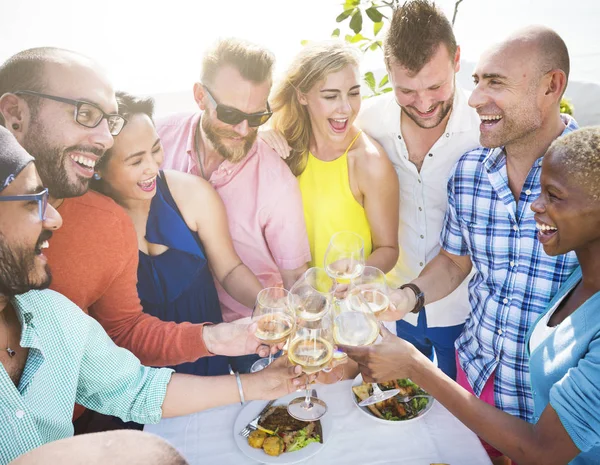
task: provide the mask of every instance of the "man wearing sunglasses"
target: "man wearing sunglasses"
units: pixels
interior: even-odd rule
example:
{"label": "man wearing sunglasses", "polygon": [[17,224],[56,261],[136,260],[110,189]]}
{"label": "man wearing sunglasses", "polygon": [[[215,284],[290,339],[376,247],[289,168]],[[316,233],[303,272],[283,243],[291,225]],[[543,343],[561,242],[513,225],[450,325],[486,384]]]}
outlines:
{"label": "man wearing sunglasses", "polygon": [[[230,228],[235,248],[242,260],[265,286],[291,285],[306,268],[310,253],[297,181],[277,154],[261,140],[257,140],[257,131],[272,115],[268,100],[272,82],[273,54],[257,46],[235,39],[226,39],[218,42],[204,55],[201,78],[194,86],[194,96],[200,110],[194,114],[179,114],[157,121],[157,127],[165,152],[164,167],[194,174],[210,182],[223,199],[228,214]],[[224,320],[228,322],[251,314],[251,310],[234,301],[217,283]]]}
{"label": "man wearing sunglasses", "polygon": [[[54,273],[52,289],[66,296],[79,307],[98,320],[117,345],[129,349],[145,364],[155,366],[175,365],[213,354],[234,356],[258,352],[265,356],[268,350],[258,342],[247,325],[202,325],[165,322],[142,312],[136,286],[138,257],[137,235],[126,212],[110,199],[88,189],[96,163],[113,144],[113,137],[119,134],[126,122],[117,112],[117,104],[113,88],[95,62],[74,52],[51,48],[38,48],[17,53],[0,66],[0,125],[4,125],[27,151],[35,156],[36,165],[44,186],[48,188],[51,204],[58,209],[65,224],[52,238],[52,245],[47,254]],[[74,417],[80,417],[82,410],[77,409]]]}

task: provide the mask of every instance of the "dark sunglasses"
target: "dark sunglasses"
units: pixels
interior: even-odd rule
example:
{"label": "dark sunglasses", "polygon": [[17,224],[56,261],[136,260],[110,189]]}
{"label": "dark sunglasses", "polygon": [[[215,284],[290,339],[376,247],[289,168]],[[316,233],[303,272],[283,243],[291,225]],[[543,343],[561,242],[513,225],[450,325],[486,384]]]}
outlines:
{"label": "dark sunglasses", "polygon": [[127,123],[127,120],[122,116],[118,114],[108,114],[96,105],[89,102],[64,98],[27,90],[13,92],[16,95],[28,95],[52,100],[69,104],[75,106],[74,118],[77,123],[85,127],[94,128],[98,126],[104,118],[107,120],[110,134],[114,136],[118,135]]}
{"label": "dark sunglasses", "polygon": [[215,99],[208,88],[204,86],[207,95],[216,109],[217,118],[223,123],[231,125],[236,125],[247,119],[249,127],[257,127],[262,125],[268,121],[272,115],[272,112],[268,102],[266,103],[267,107],[267,112],[262,112],[249,114],[232,107],[226,106],[219,103]]}
{"label": "dark sunglasses", "polygon": [[37,201],[40,221],[44,221],[46,217],[46,211],[48,204],[48,199],[49,193],[47,187],[39,193],[35,194],[28,194],[9,196],[0,196],[0,202],[5,201]]}

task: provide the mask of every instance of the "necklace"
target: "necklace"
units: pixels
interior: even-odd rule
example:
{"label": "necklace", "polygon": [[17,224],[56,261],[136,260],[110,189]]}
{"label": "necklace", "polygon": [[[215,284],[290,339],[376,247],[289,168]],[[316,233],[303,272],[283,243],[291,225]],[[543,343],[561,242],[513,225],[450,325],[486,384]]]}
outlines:
{"label": "necklace", "polygon": [[199,149],[198,140],[200,136],[200,126],[201,118],[200,118],[196,127],[195,132],[194,139],[195,149],[201,173],[202,178],[206,180],[207,179],[205,174],[200,152]]}
{"label": "necklace", "polygon": [[7,325],[5,316],[4,312],[6,308],[2,311],[0,311],[4,325],[7,329],[6,340],[6,347],[5,349],[9,356],[12,357],[17,354],[14,350],[9,347],[9,340],[8,325]]}

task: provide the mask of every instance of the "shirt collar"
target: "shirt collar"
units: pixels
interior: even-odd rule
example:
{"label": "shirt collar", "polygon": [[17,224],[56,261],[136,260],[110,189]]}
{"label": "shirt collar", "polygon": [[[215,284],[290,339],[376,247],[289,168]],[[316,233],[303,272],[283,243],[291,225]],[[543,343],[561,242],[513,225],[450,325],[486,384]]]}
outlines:
{"label": "shirt collar", "polygon": [[[496,170],[503,166],[505,161],[505,152],[504,147],[496,147],[498,148],[489,149],[487,154],[483,161],[485,169],[489,172]],[[565,126],[565,127],[559,138],[578,129],[579,127],[574,118],[566,114],[561,114],[560,116]],[[543,154],[534,162],[534,166],[540,167],[543,159]]]}
{"label": "shirt collar", "polygon": [[21,338],[20,343],[21,347],[40,349],[41,346],[36,328],[34,322],[34,314],[31,310],[35,306],[35,302],[32,306],[32,298],[36,300],[37,291],[29,291],[27,293],[15,296],[11,301],[16,314],[21,324]]}
{"label": "shirt collar", "polygon": [[257,155],[261,142],[258,137],[257,139],[244,158],[240,161],[236,163],[233,163],[228,160],[224,160],[221,164],[218,169],[214,171],[210,177],[211,184],[216,187],[220,186],[226,183],[236,175],[251,159]]}

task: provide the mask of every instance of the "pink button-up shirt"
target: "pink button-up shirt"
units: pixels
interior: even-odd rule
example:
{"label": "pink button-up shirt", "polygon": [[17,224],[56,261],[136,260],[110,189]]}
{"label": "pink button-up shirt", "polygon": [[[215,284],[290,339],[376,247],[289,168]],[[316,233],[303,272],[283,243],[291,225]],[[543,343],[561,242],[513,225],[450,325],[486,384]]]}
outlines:
{"label": "pink button-up shirt", "polygon": [[[293,270],[310,261],[310,252],[302,206],[301,196],[297,181],[287,166],[274,151],[258,138],[247,156],[241,162],[234,164],[226,160],[214,171],[209,180],[224,202],[228,217],[229,226],[235,250],[243,261],[265,287],[282,286],[282,278],[279,270]],[[165,157],[163,168],[200,175],[197,154],[194,145],[194,135],[201,113],[189,114],[174,114],[157,121],[156,126],[164,148]],[[225,322],[251,315],[251,310],[234,300],[215,279]]]}

